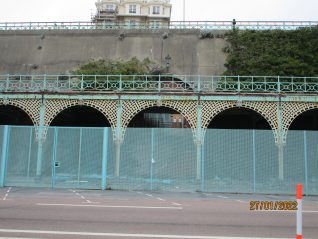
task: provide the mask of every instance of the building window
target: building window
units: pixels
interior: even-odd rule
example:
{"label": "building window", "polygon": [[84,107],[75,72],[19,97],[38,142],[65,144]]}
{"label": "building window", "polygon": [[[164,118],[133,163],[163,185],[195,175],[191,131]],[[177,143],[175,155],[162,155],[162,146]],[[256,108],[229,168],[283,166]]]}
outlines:
{"label": "building window", "polygon": [[107,4],[105,10],[108,12],[113,12],[114,10],[114,5],[110,4]]}
{"label": "building window", "polygon": [[128,23],[129,28],[135,28],[136,24],[136,20],[129,20]]}
{"label": "building window", "polygon": [[160,21],[150,21],[150,27],[153,28],[160,28]]}
{"label": "building window", "polygon": [[160,6],[153,6],[153,14],[160,14]]}
{"label": "building window", "polygon": [[136,5],[129,5],[129,13],[136,13]]}

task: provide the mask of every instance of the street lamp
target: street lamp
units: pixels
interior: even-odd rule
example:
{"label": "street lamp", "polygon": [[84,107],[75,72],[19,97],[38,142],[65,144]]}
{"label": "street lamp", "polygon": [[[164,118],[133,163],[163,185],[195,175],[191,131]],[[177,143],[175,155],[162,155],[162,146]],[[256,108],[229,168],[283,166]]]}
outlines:
{"label": "street lamp", "polygon": [[170,55],[168,54],[165,58],[166,65],[166,69],[167,73],[170,71],[170,67],[171,59],[172,59]]}
{"label": "street lamp", "polygon": [[185,0],[183,0],[183,22],[185,22]]}

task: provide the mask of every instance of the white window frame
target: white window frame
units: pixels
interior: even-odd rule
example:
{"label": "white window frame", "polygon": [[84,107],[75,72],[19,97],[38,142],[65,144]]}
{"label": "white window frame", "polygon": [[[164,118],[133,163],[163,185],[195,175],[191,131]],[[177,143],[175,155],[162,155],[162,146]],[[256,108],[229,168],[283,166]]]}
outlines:
{"label": "white window frame", "polygon": [[135,4],[130,4],[129,7],[129,11],[127,12],[132,13],[137,13],[137,5]]}
{"label": "white window frame", "polygon": [[160,6],[153,6],[152,11],[153,9],[152,14],[155,15],[160,15]]}
{"label": "white window frame", "polygon": [[105,9],[107,11],[115,11],[115,8],[113,4],[106,4]]}
{"label": "white window frame", "polygon": [[129,19],[131,20],[128,20],[128,27],[131,28],[135,28],[137,25],[137,21],[133,19]]}
{"label": "white window frame", "polygon": [[157,20],[153,20],[151,21],[150,22],[150,28],[152,28],[156,29],[160,28],[161,22],[162,21]]}

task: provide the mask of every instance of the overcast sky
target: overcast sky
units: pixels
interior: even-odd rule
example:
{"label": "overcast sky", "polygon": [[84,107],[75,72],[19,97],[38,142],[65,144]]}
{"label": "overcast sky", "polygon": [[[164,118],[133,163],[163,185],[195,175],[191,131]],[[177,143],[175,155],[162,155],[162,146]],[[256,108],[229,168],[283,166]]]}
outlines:
{"label": "overcast sky", "polygon": [[[232,20],[234,17],[237,21],[244,20],[262,21],[269,20],[277,20],[314,21],[318,21],[318,0],[217,0],[186,0],[186,20],[194,21]],[[0,0],[0,22],[21,21],[27,22],[32,21],[89,21],[92,13],[96,12],[95,4],[95,0]],[[173,6],[172,15],[172,20],[177,21],[183,19],[183,0],[170,0]]]}

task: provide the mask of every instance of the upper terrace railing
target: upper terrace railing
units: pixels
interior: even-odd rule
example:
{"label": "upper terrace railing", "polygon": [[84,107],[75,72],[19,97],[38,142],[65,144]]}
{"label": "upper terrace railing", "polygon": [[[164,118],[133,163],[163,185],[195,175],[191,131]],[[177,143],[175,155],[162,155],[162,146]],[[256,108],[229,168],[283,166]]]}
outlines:
{"label": "upper terrace railing", "polygon": [[226,76],[174,75],[0,75],[0,93],[36,93],[45,92],[60,93],[101,92],[144,93],[221,93],[294,93],[310,94],[318,92],[318,77],[296,77],[262,76]]}
{"label": "upper terrace railing", "polygon": [[139,23],[129,24],[128,22],[123,24],[105,23],[81,22],[4,22],[0,23],[0,30],[8,31],[9,30],[53,30],[95,30],[118,29],[186,29],[213,30],[230,30],[234,28],[244,30],[248,29],[253,30],[272,30],[277,29],[288,30],[292,30],[303,27],[311,27],[318,26],[318,21],[184,21],[173,21],[168,24],[163,24],[159,25]]}

